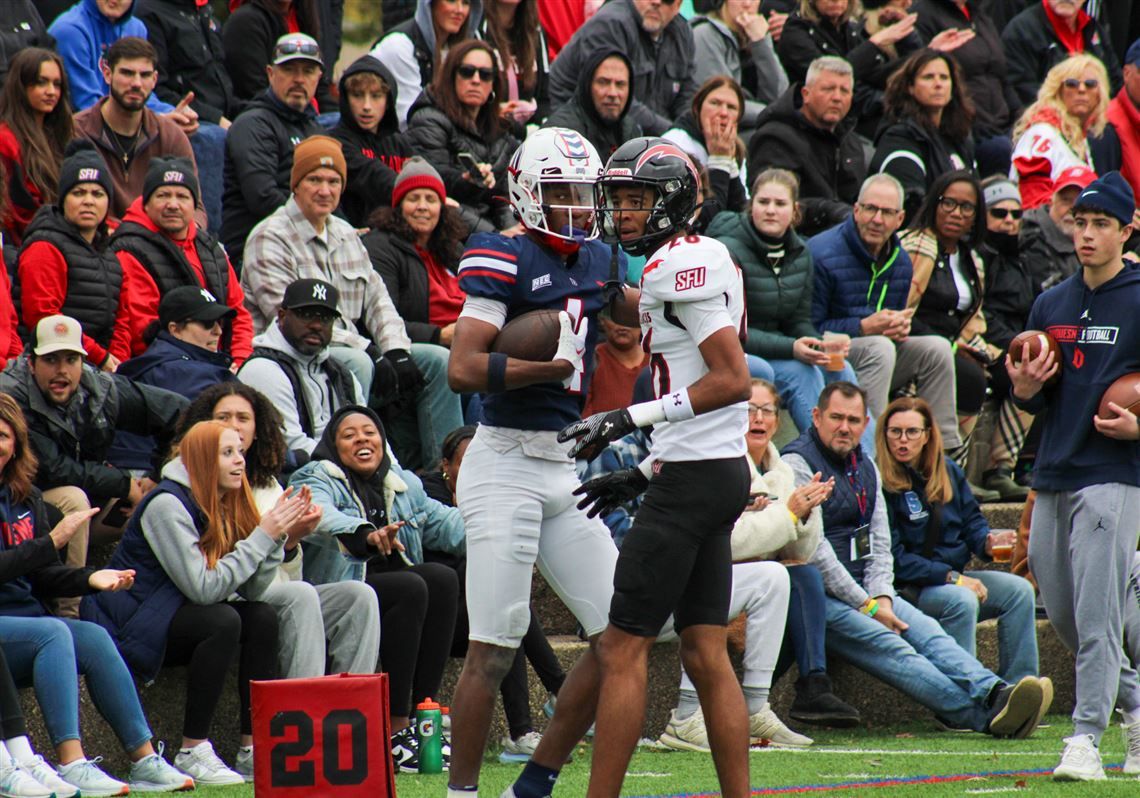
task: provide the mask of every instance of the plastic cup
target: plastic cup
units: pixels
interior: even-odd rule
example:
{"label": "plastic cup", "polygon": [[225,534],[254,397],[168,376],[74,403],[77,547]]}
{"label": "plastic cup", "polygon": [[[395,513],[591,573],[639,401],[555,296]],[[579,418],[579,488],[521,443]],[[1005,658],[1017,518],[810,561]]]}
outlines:
{"label": "plastic cup", "polygon": [[822,351],[828,355],[828,361],[825,367],[826,371],[835,372],[843,371],[845,357],[849,347],[850,337],[845,334],[827,331],[823,335]]}

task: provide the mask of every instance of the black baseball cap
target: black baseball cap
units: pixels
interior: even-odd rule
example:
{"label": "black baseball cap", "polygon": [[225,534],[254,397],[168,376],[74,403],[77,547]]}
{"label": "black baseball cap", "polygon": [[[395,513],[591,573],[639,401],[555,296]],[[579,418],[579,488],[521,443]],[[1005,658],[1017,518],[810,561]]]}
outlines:
{"label": "black baseball cap", "polygon": [[305,278],[294,281],[286,288],[281,305],[282,309],[290,310],[307,307],[320,307],[330,310],[335,316],[340,317],[338,309],[339,293],[335,286],[322,280],[311,278]]}
{"label": "black baseball cap", "polygon": [[236,310],[219,301],[205,288],[190,286],[180,286],[169,291],[162,296],[158,309],[158,317],[162,329],[166,329],[169,322],[179,323],[191,320],[211,323],[215,321],[233,318],[236,314]]}

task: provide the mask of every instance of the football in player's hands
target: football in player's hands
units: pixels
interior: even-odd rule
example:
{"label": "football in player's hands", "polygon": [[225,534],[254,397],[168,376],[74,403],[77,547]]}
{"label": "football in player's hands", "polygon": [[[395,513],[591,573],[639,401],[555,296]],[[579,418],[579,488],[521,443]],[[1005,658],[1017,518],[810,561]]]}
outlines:
{"label": "football in player's hands", "polygon": [[592,460],[602,453],[608,444],[625,436],[637,428],[627,409],[623,408],[593,415],[565,426],[558,434],[558,442],[564,442],[574,439],[578,440],[569,452],[570,457],[575,458],[581,457]]}
{"label": "football in player's hands", "polygon": [[538,309],[521,314],[507,322],[499,332],[493,342],[491,352],[504,353],[509,357],[528,361],[539,362],[551,360],[557,352],[561,330],[559,319],[560,309]]}

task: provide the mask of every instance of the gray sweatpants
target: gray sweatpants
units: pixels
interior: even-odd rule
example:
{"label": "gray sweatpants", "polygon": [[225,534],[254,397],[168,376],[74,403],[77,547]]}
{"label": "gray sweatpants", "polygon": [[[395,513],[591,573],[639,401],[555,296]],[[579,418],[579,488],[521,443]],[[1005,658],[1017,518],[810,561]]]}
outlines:
{"label": "gray sweatpants", "polygon": [[1131,576],[1129,582],[1129,590],[1125,606],[1124,625],[1126,650],[1134,668],[1140,667],[1140,552],[1136,552],[1133,557]]}
{"label": "gray sweatpants", "polygon": [[379,610],[374,591],[364,582],[346,581],[314,586],[306,582],[277,580],[273,583],[259,599],[272,605],[277,613],[279,625],[279,671],[282,678],[310,678],[325,675],[326,645],[332,673],[370,674],[375,672],[378,658],[380,631]]}
{"label": "gray sweatpants", "polygon": [[1039,492],[1033,513],[1029,543],[1029,568],[1037,580],[1047,613],[1061,640],[1076,655],[1076,705],[1073,715],[1075,734],[1091,734],[1097,742],[1109,724],[1114,705],[1131,712],[1140,709],[1140,683],[1123,650],[1123,628],[1129,581],[1140,529],[1140,487],[1111,483],[1091,486],[1074,492]]}
{"label": "gray sweatpants", "polygon": [[907,384],[913,378],[917,381],[918,395],[929,403],[942,435],[944,449],[954,449],[962,445],[958,424],[954,356],[948,339],[935,335],[916,335],[898,343],[880,334],[852,338],[848,359],[855,370],[861,387],[866,391],[869,411],[877,421],[886,408],[891,393]]}

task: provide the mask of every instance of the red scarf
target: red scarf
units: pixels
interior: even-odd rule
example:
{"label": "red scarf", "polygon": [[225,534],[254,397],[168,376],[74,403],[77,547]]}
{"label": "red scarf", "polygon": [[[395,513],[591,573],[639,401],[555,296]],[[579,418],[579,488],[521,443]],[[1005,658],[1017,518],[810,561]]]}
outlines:
{"label": "red scarf", "polygon": [[1078,12],[1076,30],[1071,30],[1065,22],[1053,12],[1047,0],[1042,0],[1045,13],[1058,39],[1070,55],[1084,52],[1085,48],[1083,30],[1093,19],[1082,9]]}

